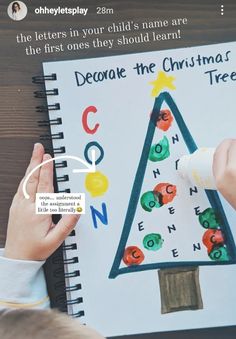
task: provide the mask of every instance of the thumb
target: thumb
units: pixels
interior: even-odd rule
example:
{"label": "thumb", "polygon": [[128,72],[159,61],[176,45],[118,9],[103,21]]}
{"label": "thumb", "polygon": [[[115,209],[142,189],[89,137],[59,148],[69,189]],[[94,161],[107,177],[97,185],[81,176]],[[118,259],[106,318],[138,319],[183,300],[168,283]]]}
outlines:
{"label": "thumb", "polygon": [[48,234],[47,233],[46,239],[48,242],[50,247],[54,248],[54,250],[58,248],[61,244],[71,232],[74,228],[80,217],[80,214],[75,214],[71,215],[63,215],[63,216],[53,229],[52,228]]}

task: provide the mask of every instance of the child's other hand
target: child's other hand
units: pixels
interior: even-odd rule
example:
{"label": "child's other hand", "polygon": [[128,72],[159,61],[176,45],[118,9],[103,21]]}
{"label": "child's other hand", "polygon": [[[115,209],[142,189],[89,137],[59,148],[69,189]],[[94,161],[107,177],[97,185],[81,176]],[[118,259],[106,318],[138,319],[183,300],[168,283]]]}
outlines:
{"label": "child's other hand", "polygon": [[228,202],[236,209],[236,139],[226,139],[218,146],[215,152],[214,156],[213,167],[213,171],[215,178],[217,188]]}
{"label": "child's other hand", "polygon": [[27,174],[40,163],[51,158],[49,154],[44,154],[44,147],[40,144],[35,144],[30,163],[25,175],[20,184],[17,192],[14,198],[10,209],[7,235],[4,256],[12,259],[31,260],[45,260],[57,249],[74,228],[80,215],[64,215],[57,225],[53,224],[51,215],[37,215],[35,211],[35,203],[36,193],[50,193],[54,192],[53,185],[53,162],[45,164],[32,174],[27,184],[27,191],[30,196],[29,200],[25,199],[22,189],[23,183]]}

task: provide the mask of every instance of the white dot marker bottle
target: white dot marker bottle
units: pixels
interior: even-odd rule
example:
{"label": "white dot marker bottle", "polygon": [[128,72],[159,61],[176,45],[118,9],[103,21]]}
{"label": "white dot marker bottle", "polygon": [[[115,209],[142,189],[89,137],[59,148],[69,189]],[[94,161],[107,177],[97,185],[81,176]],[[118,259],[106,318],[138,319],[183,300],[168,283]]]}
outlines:
{"label": "white dot marker bottle", "polygon": [[215,148],[198,148],[194,153],[187,155],[181,157],[178,163],[178,171],[180,175],[183,179],[187,180],[193,185],[201,188],[208,189],[216,189],[216,186],[213,173],[213,157],[215,152]]}

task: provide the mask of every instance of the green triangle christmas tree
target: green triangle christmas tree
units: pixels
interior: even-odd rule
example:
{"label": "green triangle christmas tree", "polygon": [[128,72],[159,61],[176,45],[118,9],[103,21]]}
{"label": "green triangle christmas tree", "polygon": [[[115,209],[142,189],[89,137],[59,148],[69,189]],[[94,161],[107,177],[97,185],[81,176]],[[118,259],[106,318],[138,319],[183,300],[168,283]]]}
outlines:
{"label": "green triangle christmas tree", "polygon": [[[162,92],[156,97],[148,126],[131,192],[120,240],[110,273],[109,277],[114,278],[121,274],[161,268],[205,265],[228,264],[235,263],[236,255],[234,242],[226,216],[216,191],[200,189],[185,182],[178,174],[178,162],[181,156],[187,153],[193,153],[197,147],[175,102],[169,92]],[[159,72],[159,78],[169,81],[168,88],[174,89],[172,82],[174,78],[165,76],[164,72]],[[159,80],[154,89],[152,94],[159,92],[162,87]]]}

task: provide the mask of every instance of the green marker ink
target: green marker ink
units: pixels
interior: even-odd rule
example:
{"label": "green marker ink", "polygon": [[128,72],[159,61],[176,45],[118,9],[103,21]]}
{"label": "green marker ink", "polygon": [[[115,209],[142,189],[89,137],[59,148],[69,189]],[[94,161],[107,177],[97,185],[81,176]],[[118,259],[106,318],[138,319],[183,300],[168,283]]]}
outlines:
{"label": "green marker ink", "polygon": [[146,192],[141,196],[140,201],[142,208],[146,211],[151,212],[153,208],[158,208],[162,206],[163,205],[160,193],[154,193],[153,191],[150,191]]}
{"label": "green marker ink", "polygon": [[203,212],[199,214],[199,221],[202,226],[207,229],[216,229],[220,227],[220,221],[215,211],[211,208],[207,208],[207,209],[203,211]]}
{"label": "green marker ink", "polygon": [[161,236],[160,234],[154,233],[150,233],[145,236],[143,240],[143,245],[146,249],[150,250],[155,251],[159,250],[161,248],[164,241]]}
{"label": "green marker ink", "polygon": [[210,253],[209,256],[212,260],[219,261],[226,261],[230,260],[230,255],[229,257],[228,251],[226,247],[221,246],[221,247],[214,248]]}
{"label": "green marker ink", "polygon": [[149,154],[149,160],[153,161],[154,162],[161,161],[169,157],[170,156],[169,147],[169,142],[166,136],[165,136],[156,144],[152,145]]}

